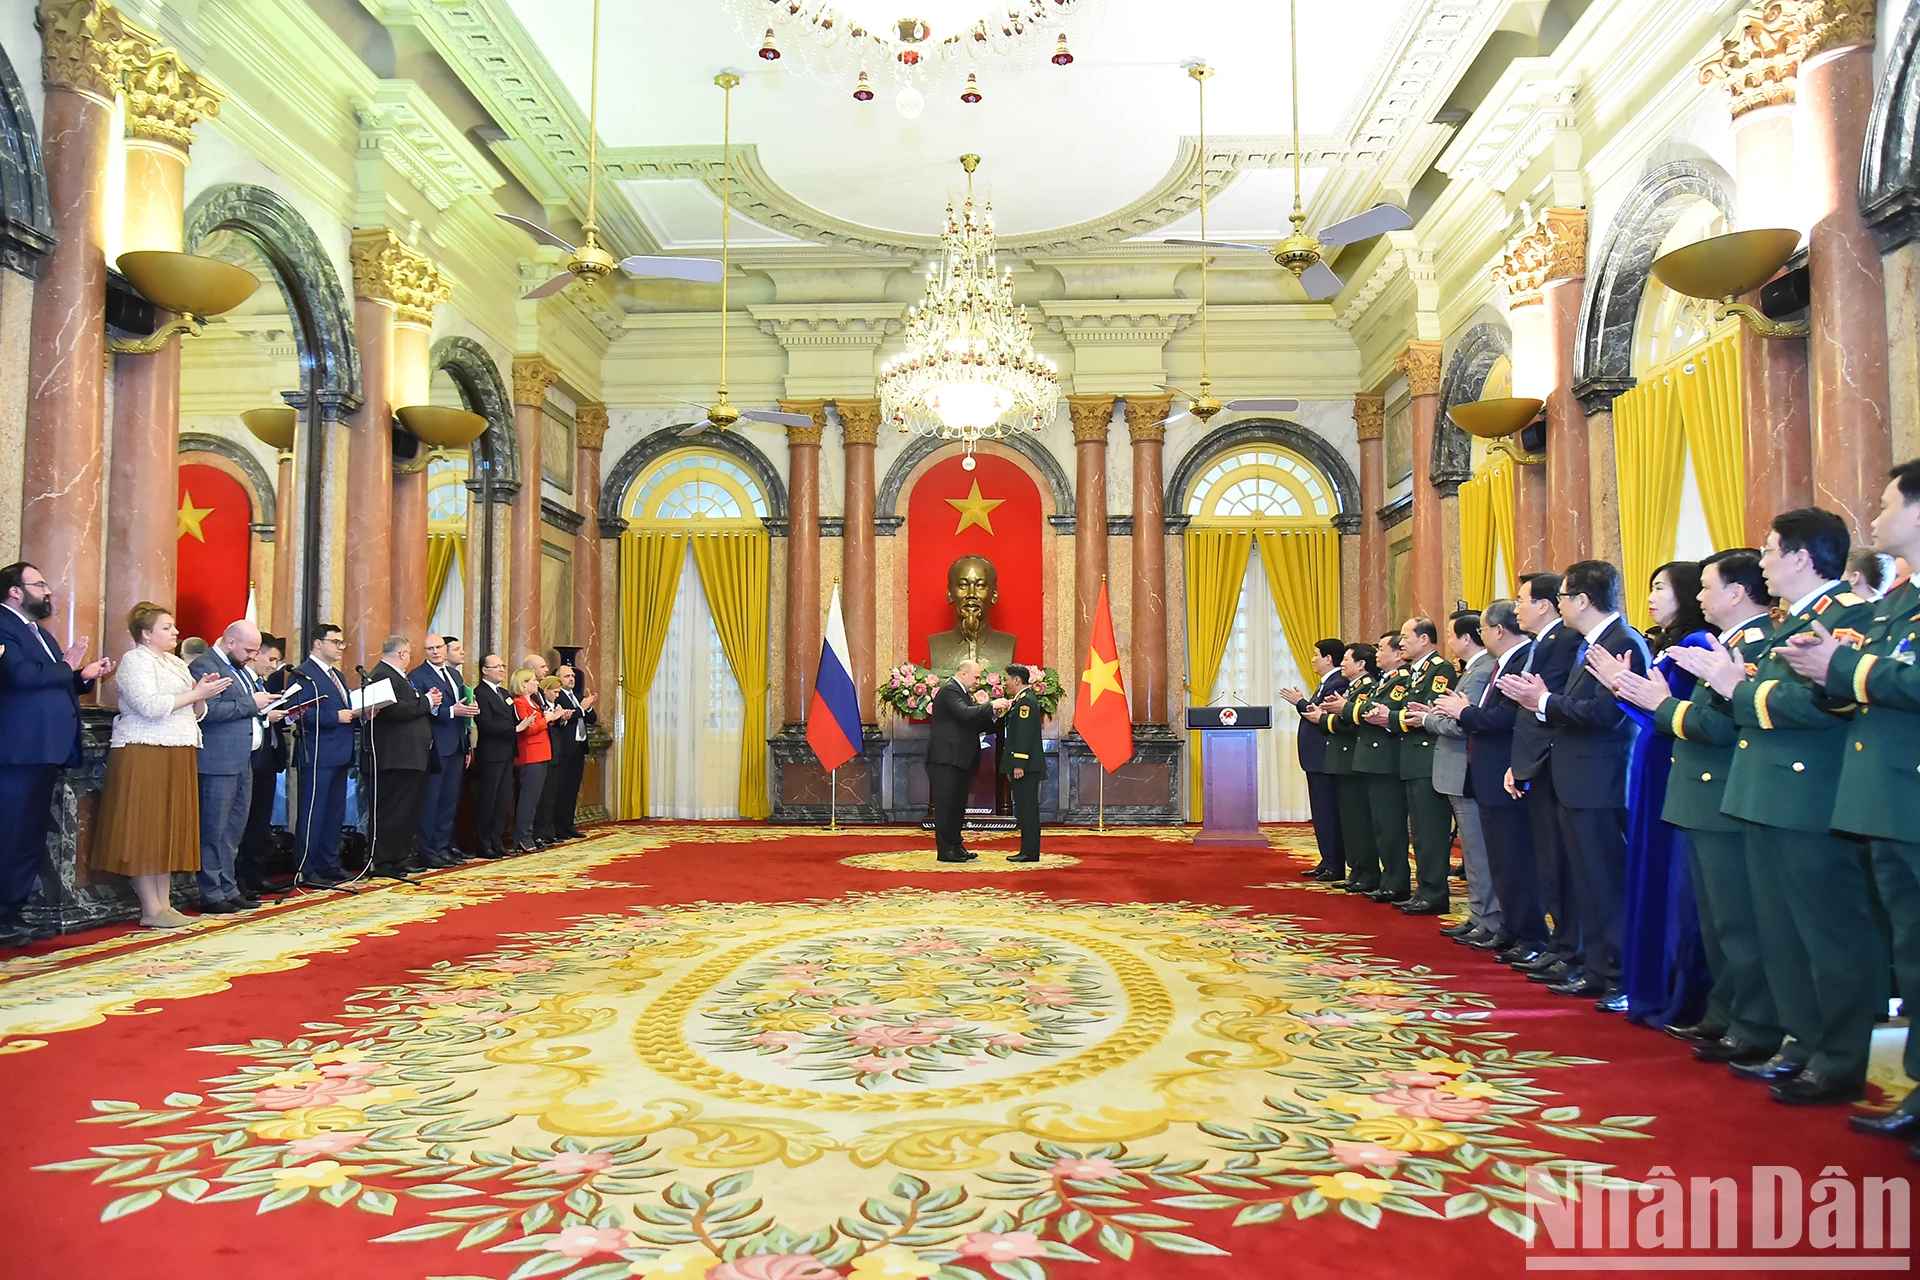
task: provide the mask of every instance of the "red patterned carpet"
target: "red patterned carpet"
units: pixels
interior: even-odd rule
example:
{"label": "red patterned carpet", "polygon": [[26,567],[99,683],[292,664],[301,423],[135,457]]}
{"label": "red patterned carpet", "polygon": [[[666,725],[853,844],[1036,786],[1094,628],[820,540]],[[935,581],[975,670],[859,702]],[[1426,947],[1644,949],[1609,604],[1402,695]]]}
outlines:
{"label": "red patterned carpet", "polygon": [[[1549,994],[1399,913],[1300,881],[1302,831],[1276,828],[1272,853],[1197,851],[1178,830],[1049,833],[1046,864],[1007,867],[1008,840],[979,841],[979,864],[938,868],[921,833],[662,824],[608,828],[586,843],[349,897],[321,897],[168,935],[118,933],[0,963],[0,1215],[8,1277],[406,1278],[764,1280],[1420,1275],[1485,1278],[1597,1265],[1529,1217],[1528,1191],[1590,1170],[1628,1190],[1588,1191],[1585,1248],[1612,1243],[1632,1263],[1695,1252],[1680,1224],[1690,1178],[1733,1178],[1744,1193],[1756,1165],[1792,1166],[1806,1190],[1799,1252],[1890,1261],[1912,1197],[1895,1184],[1896,1218],[1854,1196],[1862,1180],[1919,1174],[1899,1144],[1849,1134],[1840,1111],[1786,1109],[1665,1037]],[[1745,1194],[1736,1253],[1756,1252]],[[1844,1202],[1815,1184],[1837,1167],[1848,1182]]]}

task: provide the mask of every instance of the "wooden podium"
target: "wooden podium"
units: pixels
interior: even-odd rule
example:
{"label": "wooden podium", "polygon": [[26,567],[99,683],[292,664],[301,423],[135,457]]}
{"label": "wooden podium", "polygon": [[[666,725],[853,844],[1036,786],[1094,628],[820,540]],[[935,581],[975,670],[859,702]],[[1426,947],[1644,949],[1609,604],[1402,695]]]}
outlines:
{"label": "wooden podium", "polygon": [[1269,706],[1207,706],[1187,708],[1186,727],[1201,734],[1201,777],[1203,809],[1203,830],[1193,838],[1197,846],[1268,848],[1268,843],[1258,827],[1257,732],[1271,729],[1272,715]]}

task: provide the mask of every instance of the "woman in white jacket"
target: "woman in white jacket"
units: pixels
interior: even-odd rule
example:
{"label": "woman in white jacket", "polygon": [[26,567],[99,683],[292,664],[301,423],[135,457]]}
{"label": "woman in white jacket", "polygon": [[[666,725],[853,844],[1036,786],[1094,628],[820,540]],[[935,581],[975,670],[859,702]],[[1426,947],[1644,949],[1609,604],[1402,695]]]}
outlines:
{"label": "woman in white jacket", "polygon": [[170,875],[176,871],[197,871],[200,864],[197,759],[204,702],[224,690],[231,680],[210,675],[196,682],[184,661],[172,653],[179,634],[170,611],[157,604],[142,601],[129,613],[128,628],[135,643],[115,672],[118,709],[113,728],[91,862],[95,869],[131,877],[140,901],[142,926],[173,929],[189,922],[170,906]]}

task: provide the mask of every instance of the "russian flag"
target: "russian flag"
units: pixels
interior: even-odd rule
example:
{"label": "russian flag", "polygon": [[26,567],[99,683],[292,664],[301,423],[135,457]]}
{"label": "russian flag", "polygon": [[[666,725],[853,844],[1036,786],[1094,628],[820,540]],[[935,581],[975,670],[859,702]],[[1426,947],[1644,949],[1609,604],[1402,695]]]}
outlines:
{"label": "russian flag", "polygon": [[839,587],[836,583],[831,602],[812,700],[809,708],[805,736],[824,769],[831,772],[859,754],[862,741],[861,725],[842,611]]}

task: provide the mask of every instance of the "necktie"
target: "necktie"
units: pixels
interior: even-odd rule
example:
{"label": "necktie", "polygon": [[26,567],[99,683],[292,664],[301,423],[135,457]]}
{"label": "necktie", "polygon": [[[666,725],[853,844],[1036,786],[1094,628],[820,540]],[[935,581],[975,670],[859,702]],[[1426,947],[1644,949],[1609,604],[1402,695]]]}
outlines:
{"label": "necktie", "polygon": [[1591,641],[1583,641],[1577,651],[1574,667],[1579,668],[1584,666],[1586,658],[1591,647]]}

